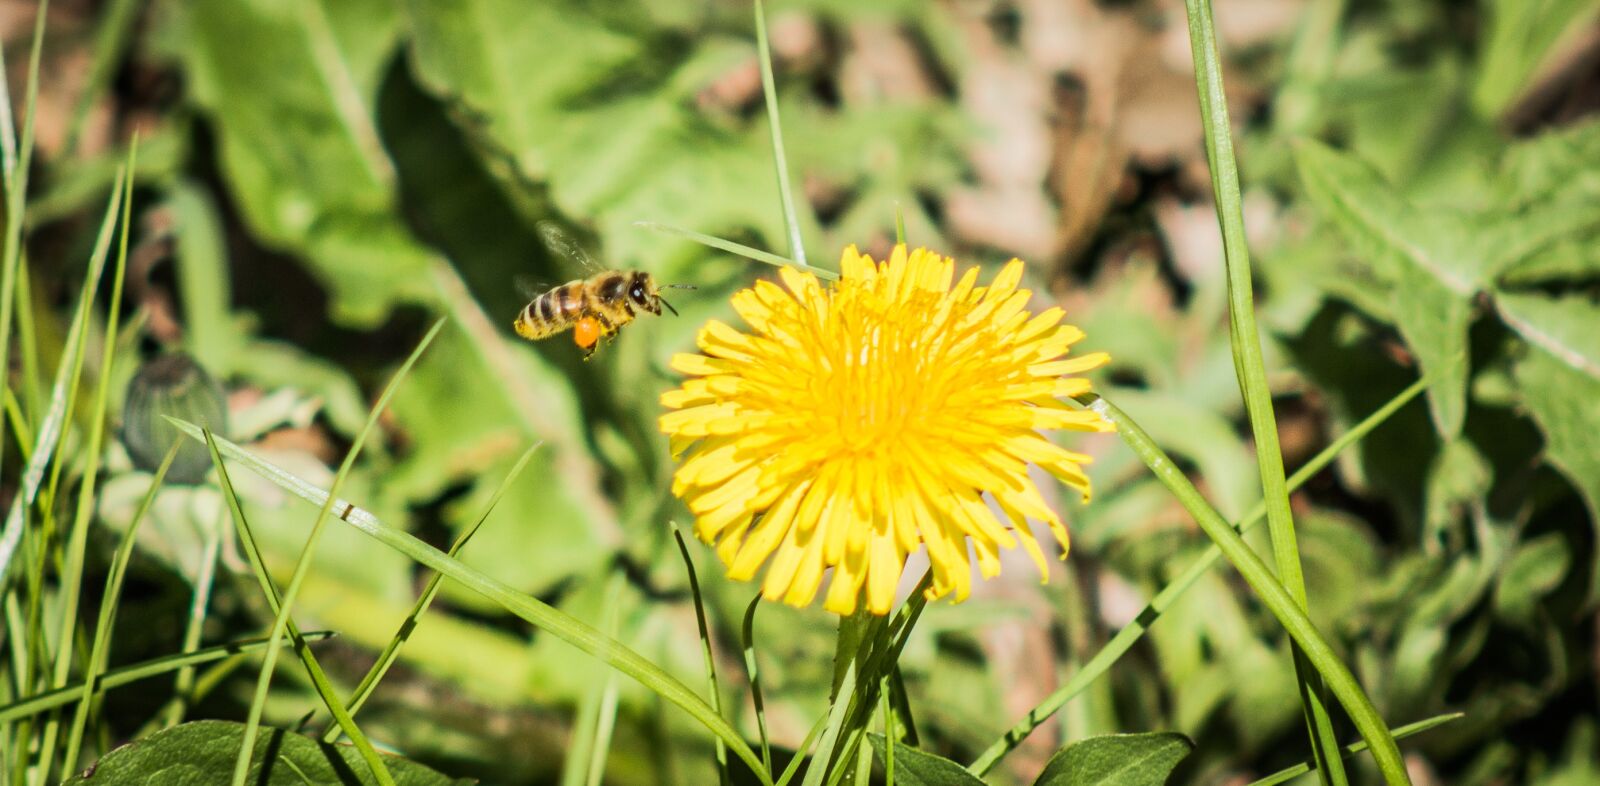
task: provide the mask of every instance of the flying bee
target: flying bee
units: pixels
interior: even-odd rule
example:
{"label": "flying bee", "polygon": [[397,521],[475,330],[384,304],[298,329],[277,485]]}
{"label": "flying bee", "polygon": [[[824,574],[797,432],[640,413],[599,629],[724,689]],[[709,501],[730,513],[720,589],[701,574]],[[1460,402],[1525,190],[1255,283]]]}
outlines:
{"label": "flying bee", "polygon": [[595,352],[601,339],[611,339],[625,325],[634,320],[640,310],[660,316],[663,307],[677,316],[676,310],[660,296],[660,290],[673,288],[694,289],[689,284],[659,286],[650,272],[607,270],[595,263],[586,253],[552,222],[542,221],[536,225],[544,242],[557,254],[574,260],[592,274],[588,278],[571,281],[533,296],[512,324],[518,335],[530,340],[538,340],[572,329],[575,344],[584,349],[586,361]]}

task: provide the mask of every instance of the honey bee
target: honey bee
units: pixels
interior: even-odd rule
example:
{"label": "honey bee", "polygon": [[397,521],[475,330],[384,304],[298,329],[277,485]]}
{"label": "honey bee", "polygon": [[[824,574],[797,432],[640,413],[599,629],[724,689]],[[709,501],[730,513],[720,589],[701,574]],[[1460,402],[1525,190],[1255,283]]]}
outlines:
{"label": "honey bee", "polygon": [[625,325],[634,320],[640,310],[660,316],[663,307],[677,316],[676,310],[660,296],[660,290],[673,288],[694,289],[689,285],[680,284],[659,286],[650,272],[607,270],[597,264],[552,222],[539,222],[537,227],[545,244],[558,254],[574,260],[593,273],[588,278],[575,280],[532,296],[513,323],[516,334],[530,340],[538,340],[572,329],[575,343],[584,350],[586,360],[595,353],[601,339],[611,339]]}

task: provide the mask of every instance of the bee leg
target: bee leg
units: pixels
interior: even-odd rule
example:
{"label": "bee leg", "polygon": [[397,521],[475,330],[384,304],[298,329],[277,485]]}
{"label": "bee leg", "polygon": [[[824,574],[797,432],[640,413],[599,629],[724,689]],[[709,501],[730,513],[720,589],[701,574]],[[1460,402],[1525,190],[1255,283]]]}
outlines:
{"label": "bee leg", "polygon": [[590,359],[598,349],[602,340],[609,344],[615,337],[618,331],[613,322],[603,313],[595,313],[594,318],[601,328],[600,339],[586,349],[583,359],[586,361]]}

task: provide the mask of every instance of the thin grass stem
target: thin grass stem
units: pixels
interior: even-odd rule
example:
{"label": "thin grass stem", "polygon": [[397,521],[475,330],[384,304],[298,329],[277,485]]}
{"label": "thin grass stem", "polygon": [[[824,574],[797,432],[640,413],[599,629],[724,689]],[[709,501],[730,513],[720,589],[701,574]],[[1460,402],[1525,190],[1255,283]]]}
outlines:
{"label": "thin grass stem", "polygon": [[[328,518],[338,491],[347,479],[356,458],[399,385],[445,324],[445,319],[440,319],[435,323],[392,378],[372,409],[362,429],[356,436],[334,478],[328,499],[320,509],[284,591],[268,638],[276,640],[283,636],[296,598],[312,560],[320,533]],[[266,697],[276,662],[278,650],[275,646],[267,650],[244,730],[232,780],[233,786],[242,786],[248,773]],[[392,777],[375,754],[367,758],[375,777],[385,784],[392,784]],[[342,713],[335,698],[328,707],[337,716]],[[360,738],[359,732],[351,733],[354,728],[353,722],[346,730],[354,741]],[[223,471],[221,461],[217,460],[219,472]],[[236,511],[236,523],[243,524]]]}
{"label": "thin grass stem", "polygon": [[[1223,557],[1220,548],[1213,544],[1181,573],[1158,592],[1132,622],[1122,628],[1064,684],[1033,709],[966,767],[974,775],[982,777],[1006,754],[1017,747],[1030,734],[1069,701],[1110,669],[1193,584]],[[1421,378],[1339,437],[1312,458],[1289,478],[1289,488],[1297,489],[1330,464],[1347,448],[1363,438],[1423,392],[1429,383]],[[1265,518],[1264,502],[1259,502],[1241,520],[1236,529],[1242,534],[1247,533]]]}
{"label": "thin grass stem", "polygon": [[[748,764],[763,786],[772,786],[772,779],[760,766],[760,760],[734,728],[712,710],[698,694],[654,664],[619,641],[529,595],[522,593],[426,544],[407,533],[387,526],[369,511],[339,498],[225,439],[212,436],[218,451],[292,494],[319,506],[333,498],[341,512],[339,520],[420,564],[440,572],[524,620],[604,662],[634,679],[680,709],[728,744],[730,750]],[[195,424],[169,417],[167,421],[192,438],[206,442],[208,434]]]}
{"label": "thin grass stem", "polygon": [[[379,784],[394,786],[394,780],[374,748],[341,704],[332,685],[292,619],[285,619],[283,632],[288,635],[307,672],[315,690],[348,735]],[[219,482],[252,570],[276,619],[284,618],[284,604],[268,573],[262,553],[239,503],[237,495],[210,434],[206,431],[207,445],[217,469]],[[275,649],[281,635],[268,650]]]}
{"label": "thin grass stem", "polygon": [[[153,677],[169,674],[187,666],[201,665],[262,650],[270,645],[265,636],[222,644],[185,654],[171,655],[109,670],[101,674],[96,684],[97,691],[102,692]],[[76,683],[30,696],[0,707],[0,722],[10,722],[68,705],[81,698],[83,685]],[[330,631],[312,631],[301,634],[307,642],[332,638],[335,634]]]}
{"label": "thin grass stem", "polygon": [[1076,398],[1116,426],[1119,436],[1180,502],[1255,592],[1323,678],[1372,749],[1379,768],[1390,785],[1409,784],[1403,761],[1386,725],[1357,681],[1281,583],[1220,514],[1209,504],[1180,469],[1136,422],[1105,399],[1090,393]]}
{"label": "thin grass stem", "polygon": [[758,659],[754,644],[753,628],[756,611],[762,600],[762,595],[758,592],[747,607],[743,616],[741,628],[741,641],[747,678],[751,694],[761,748],[762,761],[768,771],[772,771],[772,763],[769,737],[765,716],[765,708],[759,673]]}
{"label": "thin grass stem", "polygon": [[149,487],[120,541],[112,559],[97,618],[92,647],[84,677],[82,693],[75,709],[63,767],[68,772],[76,770],[80,743],[94,699],[97,680],[103,670],[103,662],[109,655],[110,639],[128,563],[131,558],[137,532],[157,494],[163,486],[166,474],[182,445],[181,436],[168,451],[152,477]]}
{"label": "thin grass stem", "polygon": [[[111,387],[114,377],[112,370],[119,324],[131,225],[133,173],[137,162],[137,140],[136,136],[124,168],[130,175],[122,182],[124,187],[117,258],[104,333],[104,341],[85,457],[86,466],[80,481],[77,505],[67,547],[65,568],[60,575],[62,612],[52,687],[64,687],[69,679],[78,627],[84,563],[90,522],[96,509],[95,500],[106,429]],[[41,783],[46,782],[55,759],[59,717],[53,715],[47,722],[37,769]],[[67,768],[73,768],[81,745],[82,726],[76,726],[69,731]]]}
{"label": "thin grass stem", "polygon": [[682,238],[756,261],[779,267],[791,267],[807,271],[825,280],[836,281],[840,278],[838,274],[821,268],[800,264],[794,260],[727,240],[702,233],[649,221],[637,221],[634,226]]}
{"label": "thin grass stem", "polygon": [[[389,669],[398,658],[401,650],[436,597],[444,577],[442,573],[433,572],[410,612],[368,671],[352,692],[346,704],[351,715],[355,715],[370,697]],[[520,475],[534,454],[544,443],[536,442],[523,453],[494,491],[484,509],[473,525],[457,537],[446,554],[452,558],[456,557],[482,526],[516,478]],[[338,738],[341,729],[334,725],[324,735],[323,742],[334,743]]]}
{"label": "thin grass stem", "polygon": [[[34,145],[36,112],[44,32],[49,9],[49,0],[41,0],[37,8],[28,65],[20,145],[12,137],[12,109],[8,91],[4,98],[4,129],[2,158],[5,177],[8,216],[3,244],[0,248],[0,369],[10,369],[10,343],[17,271],[20,261],[29,173]],[[0,557],[0,587],[4,586],[4,559]],[[9,374],[0,376],[0,387],[9,387]]]}
{"label": "thin grass stem", "polygon": [[[720,716],[723,712],[720,690],[717,678],[715,660],[699,585],[692,559],[680,529],[673,523],[671,528],[685,566],[696,616],[698,632],[700,638],[709,691],[709,702],[714,711]],[[715,744],[715,754],[721,783],[725,786],[730,782],[726,747],[718,740]]]}
{"label": "thin grass stem", "polygon": [[777,182],[788,238],[790,255],[795,259],[798,266],[804,268],[808,265],[790,180],[780,118],[777,94],[763,1],[755,0],[754,6],[758,56],[777,178]]}
{"label": "thin grass stem", "polygon": [[[1412,736],[1467,716],[1462,712],[1454,712],[1439,715],[1410,724],[1392,729],[1391,734],[1397,740]],[[1252,782],[1247,786],[1272,786],[1289,781],[1311,771],[1315,766],[1315,762],[1302,762],[1302,763]],[[1341,747],[1341,758],[1351,758],[1369,748],[1365,740]]]}
{"label": "thin grass stem", "polygon": [[[214,583],[222,536],[220,517],[207,525],[195,520],[196,524],[209,527],[202,533],[202,550],[199,568],[191,598],[190,608],[185,631],[182,651],[187,652],[198,649]],[[168,706],[165,715],[165,726],[170,728],[181,723],[192,701],[188,699],[194,685],[195,671],[190,667],[179,671],[174,680],[174,694],[182,700]]]}
{"label": "thin grass stem", "polygon": [[[1219,53],[1216,40],[1210,0],[1185,0],[1201,115],[1225,255],[1232,349],[1235,367],[1255,441],[1272,549],[1279,579],[1302,610],[1308,605],[1271,396],[1265,373],[1261,340],[1255,319],[1248,243],[1243,222],[1242,195],[1232,143]],[[1290,648],[1319,775],[1328,786],[1344,786],[1348,783],[1325,700],[1326,688],[1314,674],[1300,649]],[[1404,770],[1385,775],[1405,780]]]}

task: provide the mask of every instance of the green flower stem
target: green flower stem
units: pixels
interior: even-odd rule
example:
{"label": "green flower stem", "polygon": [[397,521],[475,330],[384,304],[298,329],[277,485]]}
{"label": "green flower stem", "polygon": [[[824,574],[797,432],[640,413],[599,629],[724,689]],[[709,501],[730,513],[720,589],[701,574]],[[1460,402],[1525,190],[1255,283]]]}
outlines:
{"label": "green flower stem", "polygon": [[[1120,630],[1064,684],[1037,706],[974,760],[966,769],[980,777],[1069,701],[1110,669],[1191,586],[1220,560],[1223,553],[1213,544],[1193,563],[1164,587],[1134,619]],[[1296,489],[1331,463],[1346,448],[1360,440],[1426,389],[1428,380],[1422,379],[1414,383],[1326,447],[1299,469],[1289,480],[1289,488]],[[1236,528],[1243,535],[1264,519],[1265,505],[1259,501]]]}
{"label": "green flower stem", "polygon": [[1347,667],[1343,664],[1286,589],[1232,527],[1208,503],[1179,468],[1134,421],[1108,401],[1090,393],[1077,399],[1116,425],[1120,437],[1178,499],[1261,599],[1324,679],[1370,747],[1387,784],[1411,784],[1397,746],[1386,725]]}
{"label": "green flower stem", "polygon": [[[1232,143],[1220,61],[1209,0],[1185,0],[1200,108],[1225,254],[1230,318],[1230,335],[1236,371],[1256,443],[1256,454],[1263,487],[1268,525],[1278,576],[1301,610],[1308,607],[1276,425],[1264,368],[1260,335],[1255,320],[1249,253],[1242,212],[1242,196]],[[1331,721],[1324,702],[1324,689],[1309,672],[1303,653],[1296,649],[1293,654],[1296,677],[1307,719],[1314,757],[1324,783],[1342,786],[1347,783]]]}

